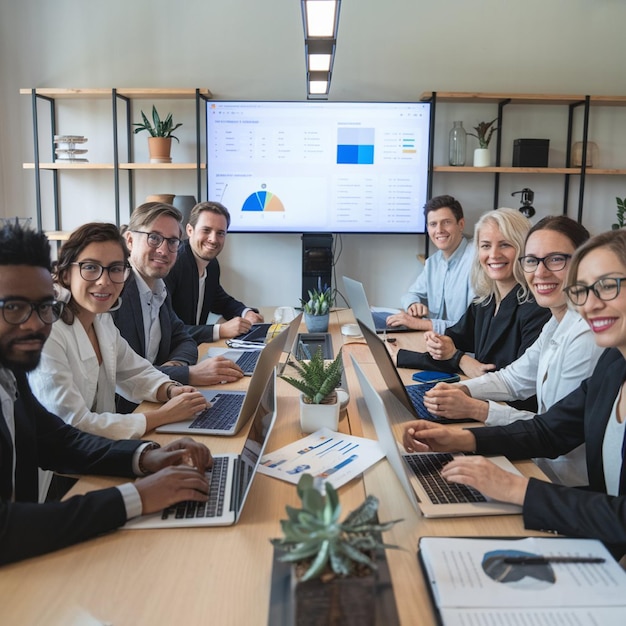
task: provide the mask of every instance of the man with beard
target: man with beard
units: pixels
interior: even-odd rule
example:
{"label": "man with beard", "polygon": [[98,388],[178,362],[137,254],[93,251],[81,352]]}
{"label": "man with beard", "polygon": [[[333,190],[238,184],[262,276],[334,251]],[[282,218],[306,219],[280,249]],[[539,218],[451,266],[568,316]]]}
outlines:
{"label": "man with beard", "polygon": [[[223,249],[228,228],[230,224],[230,214],[224,206],[217,202],[201,202],[192,209],[186,228],[188,240],[181,244],[176,262],[172,270],[165,279],[168,290],[171,296],[173,308],[197,343],[216,341],[220,339],[231,338],[247,332],[252,324],[262,322],[263,318],[256,309],[250,308],[227,293],[220,284],[220,268],[217,257]],[[229,321],[220,324],[207,325],[208,313],[215,313]]]}
{"label": "man with beard", "polygon": [[[0,565],[65,547],[121,526],[131,517],[155,512],[182,500],[207,501],[208,484],[203,471],[212,464],[210,450],[188,438],[176,441],[162,448],[152,442],[132,440],[114,441],[79,431],[44,409],[33,395],[25,374],[37,367],[43,346],[50,333],[52,323],[60,317],[64,305],[55,300],[51,271],[49,243],[45,235],[16,225],[7,225],[0,232]],[[96,491],[64,501],[38,504],[38,467],[63,473],[115,475],[129,477],[144,476],[135,482]]]}

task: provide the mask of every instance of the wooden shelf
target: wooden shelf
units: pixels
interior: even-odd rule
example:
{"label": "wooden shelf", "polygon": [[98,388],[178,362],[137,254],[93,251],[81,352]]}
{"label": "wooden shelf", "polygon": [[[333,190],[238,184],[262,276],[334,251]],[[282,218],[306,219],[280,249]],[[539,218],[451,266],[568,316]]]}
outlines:
{"label": "wooden shelf", "polygon": [[[197,170],[197,163],[161,163],[157,164],[149,163],[119,163],[119,170]],[[67,163],[56,162],[52,163],[40,163],[39,168],[45,170],[113,170],[115,166],[111,163]],[[35,163],[23,163],[23,169],[35,169]],[[206,164],[202,163],[199,169],[206,170]]]}
{"label": "wooden shelf", "polygon": [[[483,167],[461,166],[434,166],[432,171],[437,172],[472,173],[490,173],[523,174],[540,174],[544,175],[581,174],[581,168],[555,168],[533,167]],[[587,169],[587,174],[591,171]]]}
{"label": "wooden shelf", "polygon": [[[512,104],[545,104],[566,105],[584,102],[586,95],[532,94],[498,93],[466,92],[436,92],[436,98],[437,102],[491,103],[496,104],[502,101],[508,100]],[[429,101],[432,97],[432,92],[423,92],[420,97],[420,101]]]}
{"label": "wooden shelf", "polygon": [[[135,99],[159,98],[166,99],[187,99],[195,97],[196,90],[186,88],[172,89],[117,88],[116,90],[118,95]],[[83,89],[72,88],[36,88],[35,90],[37,95],[52,98],[91,98],[96,99],[109,98],[112,96],[113,88]],[[200,95],[206,98],[212,98],[212,94],[208,88],[199,89]],[[32,95],[32,89],[20,89],[20,95]]]}

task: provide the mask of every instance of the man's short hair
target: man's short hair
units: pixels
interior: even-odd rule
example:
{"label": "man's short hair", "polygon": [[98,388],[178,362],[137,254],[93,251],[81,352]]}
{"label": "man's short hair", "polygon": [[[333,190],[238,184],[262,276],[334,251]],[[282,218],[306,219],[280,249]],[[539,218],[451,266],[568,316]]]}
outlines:
{"label": "man's short hair", "polygon": [[23,265],[35,267],[41,267],[51,271],[50,245],[46,235],[42,232],[23,227],[18,224],[5,224],[0,231],[0,265]]}
{"label": "man's short hair", "polygon": [[204,211],[209,211],[222,216],[226,219],[227,225],[227,230],[230,225],[230,220],[231,220],[229,212],[225,206],[218,202],[207,201],[205,202],[201,202],[195,205],[191,211],[189,217],[188,222],[194,229],[198,221],[200,214]]}
{"label": "man's short hair", "polygon": [[462,207],[459,201],[452,196],[448,195],[441,195],[431,198],[424,206],[424,213],[426,217],[426,221],[428,221],[428,215],[431,211],[435,211],[444,208],[448,208],[451,210],[457,221],[461,220],[464,216]]}
{"label": "man's short hair", "polygon": [[183,217],[181,212],[177,208],[170,204],[158,202],[147,202],[135,208],[130,217],[129,223],[126,230],[130,231],[135,230],[140,230],[150,226],[158,217],[165,216],[171,217],[179,223],[179,234],[182,234],[182,227],[181,225]]}

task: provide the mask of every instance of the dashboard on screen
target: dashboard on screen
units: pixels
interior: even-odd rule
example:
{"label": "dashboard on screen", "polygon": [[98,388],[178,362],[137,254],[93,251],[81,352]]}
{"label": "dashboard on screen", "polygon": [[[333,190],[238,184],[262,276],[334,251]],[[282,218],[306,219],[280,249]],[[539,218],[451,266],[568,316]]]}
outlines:
{"label": "dashboard on screen", "polygon": [[427,199],[430,103],[385,103],[308,101],[291,102],[211,101],[207,105],[207,161],[208,199],[223,203],[232,214],[230,232],[425,233],[423,207]]}

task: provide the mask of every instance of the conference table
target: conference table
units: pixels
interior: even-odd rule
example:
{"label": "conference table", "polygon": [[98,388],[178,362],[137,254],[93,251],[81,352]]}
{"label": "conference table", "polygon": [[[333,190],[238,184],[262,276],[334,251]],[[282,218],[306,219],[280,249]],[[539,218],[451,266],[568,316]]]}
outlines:
{"label": "conference table", "polygon": [[[228,527],[149,530],[118,530],[65,549],[0,568],[0,625],[88,626],[97,624],[130,625],[268,624],[274,546],[268,540],[280,536],[280,520],[285,518],[285,505],[299,505],[295,485],[258,473],[238,524]],[[369,493],[380,498],[379,520],[403,519],[384,535],[384,541],[404,548],[386,552],[400,624],[430,626],[436,621],[416,555],[417,542],[421,536],[523,536],[543,534],[525,530],[520,515],[437,519],[427,519],[414,510],[385,458],[338,490],[344,515],[358,506]],[[349,355],[353,355],[384,399],[388,393],[366,343],[357,341],[343,345],[345,376],[350,398],[338,430],[351,435],[376,438]],[[298,392],[284,381],[277,379],[277,419],[266,450],[271,451],[305,436],[300,430]],[[233,437],[199,437],[215,454],[241,451],[248,426]],[[335,355],[342,346],[341,325],[355,322],[350,309],[332,311],[330,329]],[[122,482],[122,478],[82,477],[67,497]],[[392,350],[402,347],[423,350],[422,333],[395,333],[396,344],[388,344]],[[398,440],[407,416],[396,403],[386,401]],[[531,461],[515,463],[526,476],[543,476]],[[151,432],[144,437],[165,443],[177,437]],[[246,388],[247,378],[226,386],[233,389]],[[412,371],[400,370],[403,380],[409,384]]]}

